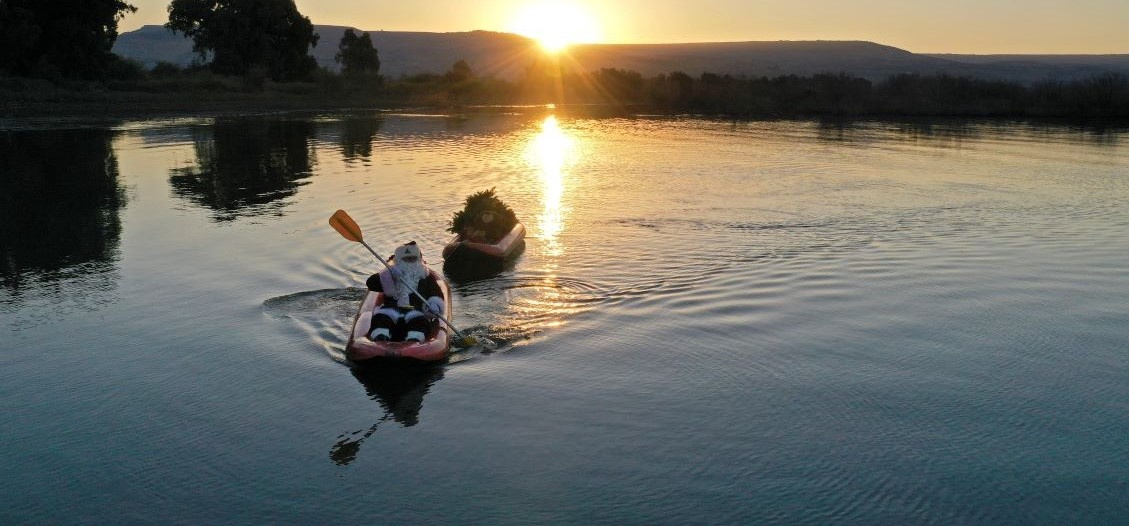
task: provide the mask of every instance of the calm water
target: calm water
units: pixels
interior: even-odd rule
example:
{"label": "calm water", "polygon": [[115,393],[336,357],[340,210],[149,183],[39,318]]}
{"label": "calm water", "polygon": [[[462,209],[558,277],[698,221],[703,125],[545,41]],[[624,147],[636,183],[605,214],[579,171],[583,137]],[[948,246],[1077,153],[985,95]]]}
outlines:
{"label": "calm water", "polygon": [[[76,128],[0,131],[0,485],[0,523],[607,523],[1108,524],[1129,521],[1129,131],[1025,124],[919,123],[718,122],[693,119],[586,119],[526,110],[510,114],[455,116],[361,114],[117,123]],[[531,231],[526,251],[511,267],[485,279],[454,283],[455,325],[496,342],[497,348],[467,350],[439,368],[383,372],[350,369],[341,352],[366,277],[377,268],[367,251],[340,238],[326,223],[336,208],[348,210],[380,253],[414,238],[437,268],[447,221],[468,193],[494,186]]]}

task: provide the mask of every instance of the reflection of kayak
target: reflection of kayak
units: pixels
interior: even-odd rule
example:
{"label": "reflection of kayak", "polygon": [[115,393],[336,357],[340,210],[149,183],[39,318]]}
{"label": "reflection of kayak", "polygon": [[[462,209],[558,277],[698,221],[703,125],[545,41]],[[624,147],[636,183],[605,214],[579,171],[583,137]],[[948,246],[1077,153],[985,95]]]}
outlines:
{"label": "reflection of kayak", "polygon": [[[437,320],[433,320],[429,328],[428,339],[422,342],[384,341],[373,341],[368,337],[374,309],[383,302],[384,293],[369,291],[358,310],[350,337],[346,347],[346,355],[351,361],[358,362],[378,358],[402,358],[430,362],[444,359],[449,352],[451,342],[448,328]],[[450,321],[451,313],[450,288],[439,273],[433,271],[445,302],[443,317]]]}
{"label": "reflection of kayak", "polygon": [[413,426],[418,423],[424,397],[434,383],[443,378],[444,371],[442,367],[427,366],[419,367],[372,367],[369,363],[360,364],[351,368],[352,375],[362,383],[369,397],[378,403],[384,412],[391,414],[391,418],[405,427]]}
{"label": "reflection of kayak", "polygon": [[421,366],[395,367],[377,366],[371,361],[358,363],[350,368],[352,373],[364,386],[370,398],[378,402],[385,414],[365,431],[356,431],[339,435],[340,440],[330,449],[329,457],[338,465],[347,465],[355,460],[364,441],[373,435],[381,424],[391,419],[405,427],[415,426],[418,422],[424,396],[433,384],[443,377],[443,368],[427,365]]}
{"label": "reflection of kayak", "polygon": [[451,240],[444,248],[442,254],[446,263],[453,260],[466,259],[484,259],[501,261],[517,254],[520,249],[524,244],[525,228],[519,221],[508,234],[495,243],[477,242],[466,240],[461,233]]}

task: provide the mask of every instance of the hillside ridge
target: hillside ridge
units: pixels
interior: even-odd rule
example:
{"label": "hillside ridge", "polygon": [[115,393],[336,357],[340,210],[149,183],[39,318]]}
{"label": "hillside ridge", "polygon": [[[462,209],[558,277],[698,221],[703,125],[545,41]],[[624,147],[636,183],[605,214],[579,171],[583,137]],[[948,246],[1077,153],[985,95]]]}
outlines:
{"label": "hillside ridge", "polygon": [[[635,71],[649,77],[678,70],[696,77],[705,72],[747,77],[844,73],[877,81],[899,73],[942,74],[1029,83],[1044,80],[1069,81],[1109,72],[1129,74],[1129,55],[1006,55],[922,54],[871,41],[787,40],[783,41],[748,41],[626,44],[576,44],[560,62],[565,71],[590,71],[608,67]],[[381,61],[381,73],[389,77],[444,72],[457,60],[466,60],[478,75],[519,80],[530,65],[545,58],[535,41],[521,35],[481,30],[459,32],[369,31]],[[120,34],[113,52],[151,67],[161,60],[185,66],[197,59],[190,41],[156,24]],[[339,69],[333,58],[346,26],[314,25],[320,41],[311,52],[320,65],[331,70]]]}

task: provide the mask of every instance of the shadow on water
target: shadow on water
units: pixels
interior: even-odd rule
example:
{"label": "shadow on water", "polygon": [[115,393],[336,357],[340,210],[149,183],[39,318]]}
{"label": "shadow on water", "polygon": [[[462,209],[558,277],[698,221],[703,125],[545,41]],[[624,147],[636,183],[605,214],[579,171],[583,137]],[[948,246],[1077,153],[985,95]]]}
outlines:
{"label": "shadow on water", "polygon": [[1123,122],[1107,122],[1099,120],[1086,122],[1038,121],[1031,123],[1032,133],[1040,139],[1066,136],[1072,139],[1080,139],[1085,142],[1097,146],[1116,147],[1129,131],[1129,123]]}
{"label": "shadow on water", "polygon": [[316,160],[312,142],[316,126],[310,121],[263,119],[220,121],[209,127],[194,129],[194,146],[197,159],[196,165],[172,169],[170,180],[174,195],[211,210],[216,221],[230,221],[239,217],[278,214],[286,205],[285,199],[294,195],[310,176]]}
{"label": "shadow on water", "polygon": [[384,414],[368,428],[339,435],[338,440],[331,448],[329,454],[330,459],[338,465],[347,465],[355,460],[364,441],[374,434],[380,426],[390,419],[404,427],[411,427],[418,423],[424,397],[431,387],[444,376],[444,368],[434,366],[409,366],[405,365],[392,367],[375,364],[373,365],[355,365],[350,369],[352,374],[364,387],[368,396],[378,404]]}
{"label": "shadow on water", "polygon": [[966,142],[982,140],[989,136],[1013,137],[1020,136],[1042,141],[1058,138],[1065,138],[1071,141],[1080,139],[1091,144],[1101,146],[1116,146],[1129,126],[1121,122],[1050,120],[1030,120],[1024,121],[959,118],[911,118],[873,119],[825,118],[817,121],[817,137],[820,141],[842,143],[879,143],[888,141],[890,131],[906,142],[943,148],[961,148]]}
{"label": "shadow on water", "polygon": [[983,135],[983,122],[963,119],[913,119],[891,120],[870,120],[825,118],[818,121],[816,136],[820,141],[842,143],[856,143],[860,144],[877,143],[890,140],[888,135],[875,133],[880,131],[888,133],[893,132],[904,141],[944,148],[960,148],[964,142],[975,139]]}
{"label": "shadow on water", "polygon": [[504,272],[513,271],[526,247],[524,239],[513,254],[505,260],[483,255],[470,250],[458,249],[449,257],[444,260],[442,268],[444,275],[454,284],[462,284],[489,279],[495,277]]}
{"label": "shadow on water", "polygon": [[17,298],[33,281],[40,284],[37,294],[51,293],[51,287],[41,286],[72,278],[82,278],[82,291],[103,290],[117,285],[111,273],[116,267],[121,234],[120,212],[126,202],[125,193],[119,183],[118,164],[112,145],[116,132],[100,129],[78,129],[57,131],[28,131],[0,133],[0,284]]}

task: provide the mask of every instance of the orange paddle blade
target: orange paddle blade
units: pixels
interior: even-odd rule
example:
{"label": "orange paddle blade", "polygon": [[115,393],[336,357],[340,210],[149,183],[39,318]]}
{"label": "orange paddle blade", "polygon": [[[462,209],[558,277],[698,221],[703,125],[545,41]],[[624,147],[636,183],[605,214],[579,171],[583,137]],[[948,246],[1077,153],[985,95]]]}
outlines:
{"label": "orange paddle blade", "polygon": [[329,224],[346,239],[355,242],[363,242],[362,231],[354,220],[343,210],[337,210],[329,220]]}

